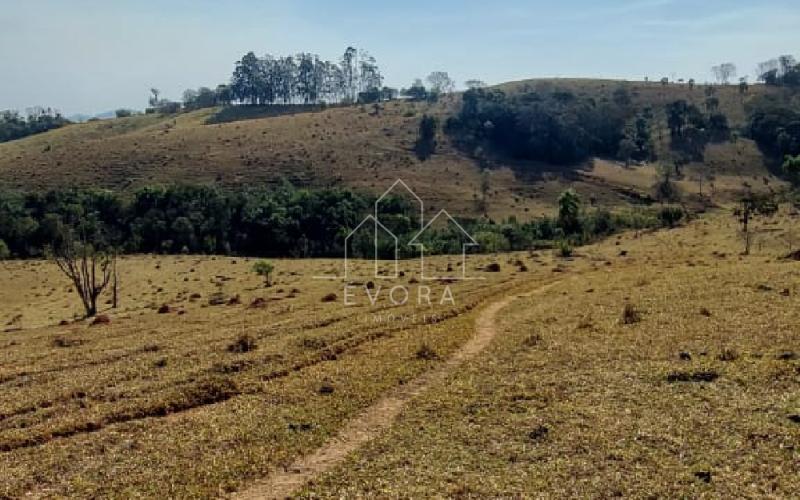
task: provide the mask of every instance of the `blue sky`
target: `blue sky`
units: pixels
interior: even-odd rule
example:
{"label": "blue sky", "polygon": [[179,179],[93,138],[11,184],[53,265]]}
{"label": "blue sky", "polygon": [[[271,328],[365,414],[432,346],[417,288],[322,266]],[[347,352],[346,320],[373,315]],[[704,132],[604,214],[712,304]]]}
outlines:
{"label": "blue sky", "polygon": [[181,0],[174,1],[130,0],[0,0],[0,109],[23,109],[35,105],[53,106],[67,114],[100,112],[122,107],[144,108],[150,86],[159,87],[167,98],[179,99],[183,89],[226,82],[235,62],[245,52],[284,54],[307,51],[336,60],[349,44],[368,50],[377,58],[390,85],[400,87],[435,70],[446,70],[460,83],[474,77],[492,83],[533,77],[576,76],[636,79],[668,77],[709,80],[711,65],[732,60],[739,68],[739,74],[753,74],[756,62],[788,52],[800,57],[800,12],[796,0],[635,0],[485,1],[459,0],[383,2],[363,1]]}

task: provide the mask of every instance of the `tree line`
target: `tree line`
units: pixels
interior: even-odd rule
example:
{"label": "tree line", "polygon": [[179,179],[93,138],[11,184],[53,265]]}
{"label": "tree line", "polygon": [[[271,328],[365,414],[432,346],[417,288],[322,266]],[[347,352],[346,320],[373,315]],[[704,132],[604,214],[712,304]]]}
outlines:
{"label": "tree line", "polygon": [[[375,197],[344,189],[298,189],[285,182],[276,188],[227,191],[215,187],[189,185],[162,187],[144,187],[128,195],[93,189],[22,193],[0,192],[0,257],[35,258],[46,256],[47,250],[68,244],[80,236],[75,248],[91,247],[108,253],[231,254],[270,257],[339,257],[343,255],[346,237],[374,207]],[[500,224],[486,219],[466,219],[458,221],[482,243],[480,251],[525,250],[566,239],[573,243],[582,243],[621,229],[652,227],[661,224],[658,213],[645,211],[617,215],[603,210],[581,210],[566,218],[542,218],[522,224],[512,218]],[[382,219],[401,240],[410,240],[418,229],[418,211],[404,198],[390,198],[382,204]],[[455,233],[434,231],[428,238],[429,248],[436,253],[461,253],[459,238]],[[353,239],[352,256],[372,256],[374,242],[370,234]],[[413,257],[413,249],[401,247],[401,256]]]}
{"label": "tree line", "polygon": [[776,58],[771,59],[758,64],[756,71],[758,76],[758,79],[768,85],[777,86],[796,87],[800,87],[800,66],[794,56],[790,55],[783,55]]}
{"label": "tree line", "polygon": [[0,111],[0,142],[4,142],[23,138],[27,136],[44,132],[61,127],[71,122],[65,118],[57,111],[50,108],[35,107],[28,110],[27,114],[23,116],[19,112],[10,110]]}
{"label": "tree line", "polygon": [[[306,53],[284,56],[265,55],[260,57],[251,51],[236,62],[229,82],[213,89],[206,87],[186,90],[183,94],[183,109],[188,110],[237,104],[257,106],[303,104],[339,104],[372,103],[394,99],[401,95],[409,99],[435,101],[441,95],[453,92],[456,86],[455,82],[446,71],[434,71],[426,78],[427,88],[421,79],[415,79],[409,87],[400,90],[384,85],[384,78],[376,59],[366,51],[349,46],[337,61],[323,60],[318,54]],[[159,89],[151,89],[150,111],[175,112],[181,110],[181,103],[159,98]],[[478,80],[469,80],[467,86],[481,87],[486,85]]]}

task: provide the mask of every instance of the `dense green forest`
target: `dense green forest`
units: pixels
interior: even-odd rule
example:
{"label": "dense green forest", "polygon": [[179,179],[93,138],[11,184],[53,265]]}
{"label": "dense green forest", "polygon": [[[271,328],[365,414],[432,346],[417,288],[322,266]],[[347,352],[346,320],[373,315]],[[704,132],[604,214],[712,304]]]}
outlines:
{"label": "dense green forest", "polygon": [[[288,184],[269,190],[227,191],[207,186],[146,187],[128,196],[100,190],[71,190],[23,194],[0,191],[0,246],[5,257],[41,257],[49,246],[56,245],[67,235],[128,253],[178,253],[233,254],[280,257],[339,257],[343,255],[345,238],[373,209],[374,197],[346,190],[323,189],[315,190],[297,189]],[[481,245],[479,251],[524,250],[561,244],[581,244],[622,229],[654,227],[675,224],[683,214],[672,209],[630,211],[616,214],[604,210],[583,208],[577,194],[567,191],[561,198],[557,218],[543,218],[523,224],[513,219],[498,223],[487,220],[459,220]],[[380,219],[403,241],[410,241],[419,227],[414,208],[402,198],[383,200]],[[437,253],[461,253],[461,238],[454,228],[432,231],[425,240],[427,251]],[[354,239],[351,255],[367,257],[372,255],[372,236],[364,234]],[[406,258],[414,253],[412,248],[401,245],[400,254]],[[381,256],[392,256],[393,247],[380,248]]]}

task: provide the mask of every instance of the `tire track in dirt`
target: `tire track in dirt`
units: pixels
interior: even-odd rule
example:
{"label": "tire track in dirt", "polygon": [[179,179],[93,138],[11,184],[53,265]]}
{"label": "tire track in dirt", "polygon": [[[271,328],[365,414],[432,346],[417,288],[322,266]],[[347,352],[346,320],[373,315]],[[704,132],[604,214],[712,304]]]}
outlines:
{"label": "tire track in dirt", "polygon": [[276,470],[269,476],[252,484],[249,488],[232,495],[233,500],[280,499],[289,497],[309,481],[343,462],[349,454],[376,437],[391,426],[394,421],[413,399],[444,380],[464,362],[473,358],[486,348],[498,334],[495,324],[497,314],[515,300],[544,292],[561,282],[556,280],[531,292],[511,295],[491,303],[482,310],[476,320],[474,336],[439,366],[408,383],[394,393],[379,400],[345,425],[338,435],[311,454],[300,458],[284,470]]}

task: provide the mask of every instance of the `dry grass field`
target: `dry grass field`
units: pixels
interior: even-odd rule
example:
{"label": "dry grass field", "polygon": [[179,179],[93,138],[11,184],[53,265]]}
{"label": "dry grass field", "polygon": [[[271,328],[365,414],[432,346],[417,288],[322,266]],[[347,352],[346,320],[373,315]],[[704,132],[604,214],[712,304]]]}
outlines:
{"label": "dry grass field", "polygon": [[[499,336],[486,353],[419,398],[400,417],[392,429],[304,489],[301,496],[311,498],[423,497],[442,496],[461,498],[510,497],[575,498],[796,497],[800,483],[800,262],[780,258],[789,252],[776,234],[764,237],[757,253],[745,258],[728,216],[693,222],[689,227],[639,237],[629,235],[583,250],[557,284],[538,294],[521,296],[498,317]],[[796,217],[769,227],[778,234],[798,226]]]}
{"label": "dry grass field", "polygon": [[[276,260],[276,284],[266,289],[247,258],[137,256],[124,258],[121,308],[107,313],[111,323],[96,325],[72,319],[81,311],[64,278],[47,262],[1,262],[4,284],[0,292],[0,392],[0,497],[218,497],[249,488],[324,447],[365,410],[406,387],[421,387],[400,410],[397,420],[368,443],[319,471],[300,493],[306,497],[509,496],[792,496],[800,487],[800,308],[800,264],[785,257],[798,221],[785,207],[774,219],[757,219],[753,255],[742,256],[735,217],[722,211],[670,231],[626,234],[580,250],[565,260],[547,252],[469,257],[468,270],[484,280],[431,284],[432,306],[416,305],[416,261],[404,262],[401,280],[412,292],[411,304],[392,306],[382,283],[376,306],[370,306],[366,293],[370,279],[354,279],[357,306],[345,307],[341,281],[316,280],[313,276],[341,272],[339,260]],[[478,319],[498,332],[486,349],[458,366],[447,361],[473,337]],[[485,308],[502,300],[508,303],[487,318]],[[435,263],[441,270],[457,260],[440,256]],[[449,285],[455,304],[438,300]],[[421,386],[418,381],[428,372],[440,374]],[[500,272],[485,272],[490,262],[499,263]]]}
{"label": "dry grass field", "polygon": [[[183,257],[130,257],[119,263],[124,279],[121,310],[108,313],[111,324],[93,325],[85,321],[58,324],[78,314],[81,308],[52,264],[40,262],[5,262],[1,317],[6,331],[0,335],[0,384],[3,396],[0,408],[0,496],[105,496],[152,495],[212,497],[237,488],[323,443],[349,418],[384,393],[412,379],[447,356],[471,335],[472,310],[492,297],[521,284],[521,273],[503,260],[501,272],[470,271],[487,280],[431,285],[432,306],[417,307],[416,263],[409,262],[399,283],[407,285],[413,297],[407,306],[391,306],[385,287],[371,307],[362,281],[355,298],[357,307],[344,307],[342,282],[315,280],[312,276],[340,272],[340,261],[276,261],[276,284],[266,289],[247,259]],[[444,287],[451,286],[455,303],[440,304]],[[480,267],[492,259],[478,256],[470,265]],[[222,293],[221,305],[209,305],[215,293]],[[443,269],[451,259],[443,258],[440,263]]]}

